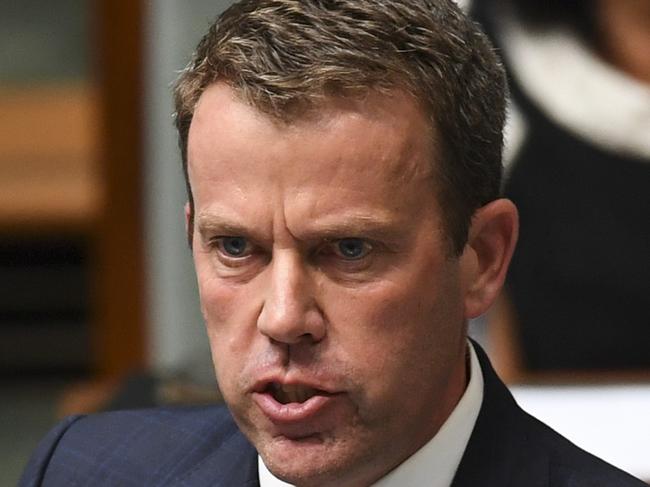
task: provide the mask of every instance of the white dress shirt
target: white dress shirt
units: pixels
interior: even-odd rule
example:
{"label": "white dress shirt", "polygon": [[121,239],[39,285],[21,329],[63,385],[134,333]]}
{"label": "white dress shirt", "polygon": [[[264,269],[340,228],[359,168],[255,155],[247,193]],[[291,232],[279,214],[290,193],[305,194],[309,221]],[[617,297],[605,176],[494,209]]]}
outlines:
{"label": "white dress shirt", "polygon": [[[480,410],[483,398],[483,376],[478,359],[471,343],[468,343],[470,358],[470,379],[467,387],[460,401],[440,429],[432,439],[396,468],[373,484],[373,487],[449,487],[457,470],[473,429]],[[292,487],[284,482],[274,476],[266,467],[262,459],[258,455],[258,472],[261,487]]]}

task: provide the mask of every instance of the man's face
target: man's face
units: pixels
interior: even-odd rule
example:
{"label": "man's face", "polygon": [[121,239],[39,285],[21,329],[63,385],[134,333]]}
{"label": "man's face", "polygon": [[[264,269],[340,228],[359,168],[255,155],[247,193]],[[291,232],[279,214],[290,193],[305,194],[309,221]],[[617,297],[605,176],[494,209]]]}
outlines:
{"label": "man's face", "polygon": [[363,102],[331,100],[316,115],[287,125],[272,120],[236,98],[232,90],[222,83],[209,86],[199,101],[189,135],[189,175],[195,203],[193,250],[202,306],[220,388],[240,428],[252,441],[273,473],[299,485],[361,485],[384,475],[430,439],[456,404],[465,387],[464,292],[461,260],[447,255],[431,162],[436,152],[426,120],[409,97],[398,93],[391,97],[372,94]]}

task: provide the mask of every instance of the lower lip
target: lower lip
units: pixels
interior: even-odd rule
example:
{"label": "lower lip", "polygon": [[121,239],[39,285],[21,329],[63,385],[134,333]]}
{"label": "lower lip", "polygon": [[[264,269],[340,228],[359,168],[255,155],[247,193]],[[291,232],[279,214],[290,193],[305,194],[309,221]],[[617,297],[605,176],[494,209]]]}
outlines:
{"label": "lower lip", "polygon": [[302,403],[293,403],[283,404],[275,400],[271,394],[267,393],[253,393],[253,400],[264,414],[274,423],[279,424],[289,424],[302,422],[313,419],[325,410],[330,404],[334,402],[339,395],[338,394],[328,395],[317,395],[310,398],[306,401]]}

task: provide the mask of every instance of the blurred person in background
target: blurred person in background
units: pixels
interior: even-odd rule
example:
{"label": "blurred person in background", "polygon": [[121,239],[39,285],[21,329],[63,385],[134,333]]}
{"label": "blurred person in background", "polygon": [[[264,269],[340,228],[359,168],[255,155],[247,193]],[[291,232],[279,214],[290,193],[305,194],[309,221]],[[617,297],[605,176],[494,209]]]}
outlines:
{"label": "blurred person in background", "polygon": [[510,76],[512,101],[506,133],[506,168],[505,195],[517,204],[521,218],[520,238],[508,276],[505,294],[491,317],[489,329],[497,368],[505,379],[519,380],[526,372],[564,370],[592,371],[605,369],[628,370],[650,369],[648,304],[650,261],[650,0],[543,1],[531,0],[482,0],[473,2],[472,13],[481,22],[500,49]]}

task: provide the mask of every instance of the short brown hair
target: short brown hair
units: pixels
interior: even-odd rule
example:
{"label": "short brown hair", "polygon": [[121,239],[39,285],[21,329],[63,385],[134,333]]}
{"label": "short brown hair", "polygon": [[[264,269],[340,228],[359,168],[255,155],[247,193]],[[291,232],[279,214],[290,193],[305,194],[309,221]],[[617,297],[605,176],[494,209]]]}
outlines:
{"label": "short brown hair", "polygon": [[243,100],[270,116],[287,121],[299,116],[306,109],[316,109],[327,97],[352,97],[365,94],[370,90],[404,90],[414,96],[430,119],[442,144],[437,172],[440,180],[438,197],[444,212],[444,225],[454,253],[459,254],[465,245],[470,222],[475,210],[499,196],[501,177],[501,161],[506,85],[503,69],[490,43],[477,26],[462,13],[452,0],[241,0],[230,7],[214,22],[199,44],[193,58],[175,85],[176,120],[190,205],[194,205],[187,175],[187,146],[189,129],[197,101],[208,85],[221,80],[229,84]]}

